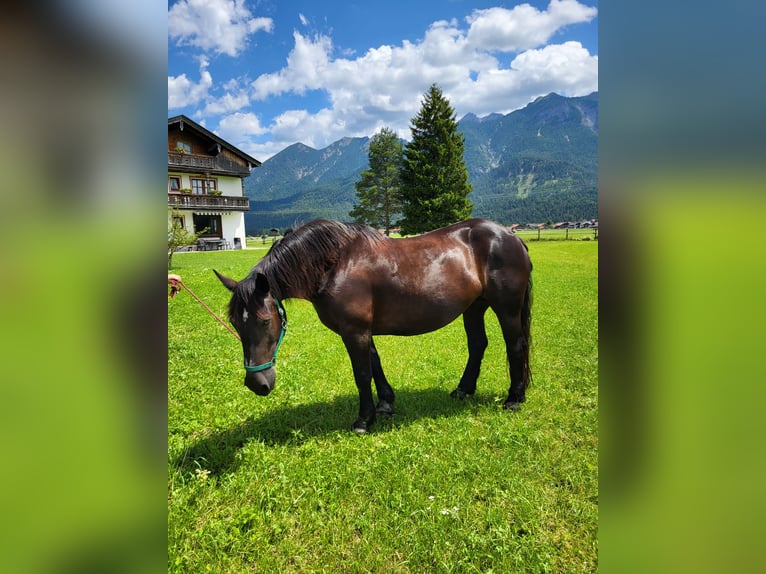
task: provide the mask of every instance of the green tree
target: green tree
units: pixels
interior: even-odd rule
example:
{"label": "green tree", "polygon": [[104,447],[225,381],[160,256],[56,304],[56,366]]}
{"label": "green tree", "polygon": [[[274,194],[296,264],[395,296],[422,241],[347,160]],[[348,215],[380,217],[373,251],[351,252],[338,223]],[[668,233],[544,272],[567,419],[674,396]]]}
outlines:
{"label": "green tree", "polygon": [[172,259],[173,253],[182,247],[196,243],[199,237],[206,232],[208,227],[196,233],[191,232],[187,230],[182,226],[180,213],[171,209],[168,212],[168,269],[172,269]]}
{"label": "green tree", "polygon": [[467,196],[472,190],[464,160],[464,137],[457,129],[457,123],[454,110],[437,85],[433,84],[425,95],[420,111],[411,123],[412,138],[405,148],[401,179],[401,186],[404,218],[401,222],[402,232],[406,234],[420,233],[448,225],[471,216],[473,206]]}
{"label": "green tree", "polygon": [[404,147],[394,131],[384,127],[371,138],[368,152],[369,168],[361,173],[361,179],[355,183],[356,193],[359,201],[348,214],[358,222],[368,224],[378,228],[383,228],[388,236],[395,223],[395,218],[401,214],[400,187],[400,173]]}

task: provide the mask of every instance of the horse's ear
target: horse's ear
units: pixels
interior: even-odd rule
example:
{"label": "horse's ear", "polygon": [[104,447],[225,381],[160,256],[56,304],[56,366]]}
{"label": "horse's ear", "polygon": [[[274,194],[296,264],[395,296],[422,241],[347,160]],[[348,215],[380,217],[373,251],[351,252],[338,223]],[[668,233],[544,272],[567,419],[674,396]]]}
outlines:
{"label": "horse's ear", "polygon": [[214,269],[213,270],[214,272],[219,279],[225,287],[231,291],[234,291],[238,283],[236,280],[232,279],[221,274]]}
{"label": "horse's ear", "polygon": [[268,280],[265,275],[261,273],[256,273],[256,291],[260,294],[264,296],[269,293],[270,289]]}

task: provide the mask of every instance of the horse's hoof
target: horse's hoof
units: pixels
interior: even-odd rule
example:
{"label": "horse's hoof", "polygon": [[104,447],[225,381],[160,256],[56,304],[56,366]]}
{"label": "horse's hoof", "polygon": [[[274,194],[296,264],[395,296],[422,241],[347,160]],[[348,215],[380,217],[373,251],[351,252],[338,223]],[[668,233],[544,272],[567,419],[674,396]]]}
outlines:
{"label": "horse's hoof", "polygon": [[450,393],[451,398],[460,400],[464,400],[466,396],[470,396],[474,393],[468,393],[458,388],[456,389]]}
{"label": "horse's hoof", "polygon": [[360,435],[368,432],[370,424],[361,419],[357,419],[353,424],[351,430],[355,433]]}
{"label": "horse's hoof", "polygon": [[504,403],[503,408],[507,410],[517,411],[521,409],[521,402],[508,401]]}
{"label": "horse's hoof", "polygon": [[389,402],[382,400],[380,400],[376,408],[376,412],[379,414],[389,415],[389,416],[394,414],[393,406]]}

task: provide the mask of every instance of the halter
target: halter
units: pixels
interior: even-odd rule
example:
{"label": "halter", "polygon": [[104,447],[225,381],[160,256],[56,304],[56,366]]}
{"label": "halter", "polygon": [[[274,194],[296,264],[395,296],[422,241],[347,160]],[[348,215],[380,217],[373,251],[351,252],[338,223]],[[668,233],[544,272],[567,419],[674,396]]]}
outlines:
{"label": "halter", "polygon": [[281,303],[278,299],[274,298],[282,324],[280,333],[273,355],[272,360],[266,363],[256,366],[244,365],[244,369],[248,372],[259,372],[271,368],[276,364],[278,352],[284,337],[287,327],[286,315],[283,307]]}

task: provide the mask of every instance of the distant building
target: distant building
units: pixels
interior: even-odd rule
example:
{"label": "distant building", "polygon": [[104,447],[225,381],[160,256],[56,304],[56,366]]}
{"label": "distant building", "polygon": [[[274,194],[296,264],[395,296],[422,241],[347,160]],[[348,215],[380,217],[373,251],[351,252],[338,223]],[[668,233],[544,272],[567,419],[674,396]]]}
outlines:
{"label": "distant building", "polygon": [[177,221],[186,229],[195,233],[205,230],[202,239],[209,240],[209,244],[229,248],[240,248],[245,246],[245,226],[244,215],[249,209],[249,199],[245,196],[243,180],[250,175],[252,169],[261,165],[259,161],[233,146],[184,115],[168,118],[168,205]]}

